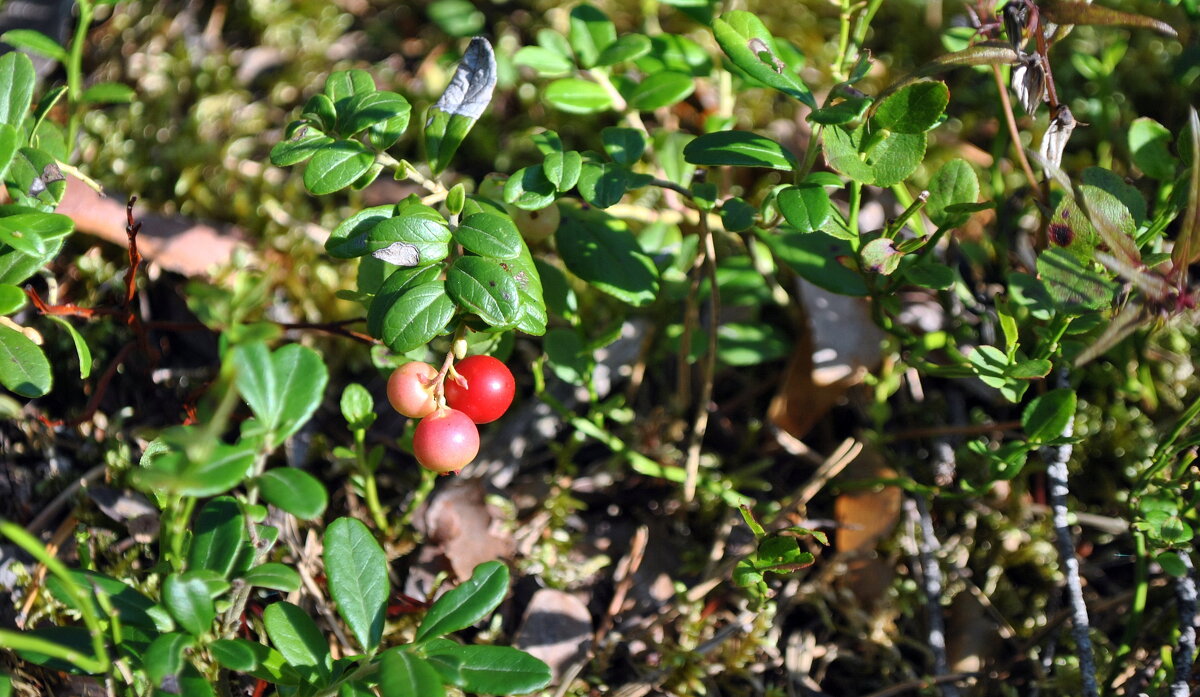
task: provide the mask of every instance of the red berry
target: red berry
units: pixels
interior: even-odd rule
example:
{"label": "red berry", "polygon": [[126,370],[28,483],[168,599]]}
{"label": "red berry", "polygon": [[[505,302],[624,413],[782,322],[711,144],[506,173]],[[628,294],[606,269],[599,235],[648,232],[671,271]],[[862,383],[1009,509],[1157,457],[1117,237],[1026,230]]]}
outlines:
{"label": "red berry", "polygon": [[426,363],[415,361],[404,364],[396,369],[388,379],[387,394],[389,401],[395,410],[405,416],[412,418],[422,418],[433,412],[437,405],[433,395],[433,385],[438,373],[434,367]]}
{"label": "red berry", "polygon": [[509,369],[500,361],[490,356],[479,355],[466,358],[455,365],[455,370],[466,382],[465,386],[449,376],[444,383],[445,398],[448,405],[463,412],[477,424],[491,423],[504,414],[511,404],[515,393],[515,382]]}
{"label": "red berry", "polygon": [[441,473],[457,471],[473,460],[478,453],[480,443],[478,429],[468,416],[458,410],[442,407],[420,421],[415,430],[413,440],[413,452],[419,463],[427,469]]}

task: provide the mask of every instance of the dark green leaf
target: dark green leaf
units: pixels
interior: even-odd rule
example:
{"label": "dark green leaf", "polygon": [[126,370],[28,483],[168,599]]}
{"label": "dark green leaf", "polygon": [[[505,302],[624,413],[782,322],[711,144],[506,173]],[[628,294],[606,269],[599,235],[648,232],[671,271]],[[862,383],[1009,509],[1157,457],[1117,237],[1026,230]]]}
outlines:
{"label": "dark green leaf", "polygon": [[[440,261],[448,257],[451,231],[440,216],[429,216],[422,210],[405,212],[398,216],[385,219],[369,230],[366,236],[366,248],[373,256],[399,266],[426,266]],[[398,250],[403,250],[405,254],[398,254]]]}
{"label": "dark green leaf", "polygon": [[509,178],[505,186],[504,195],[505,201],[523,210],[539,210],[553,203],[555,199],[556,187],[546,176],[543,167],[533,166],[520,169]]}
{"label": "dark green leaf", "polygon": [[217,497],[205,503],[192,525],[193,535],[188,555],[187,570],[206,569],[226,577],[233,567],[246,536],[246,522],[237,501],[231,497]]}
{"label": "dark green leaf", "polygon": [[828,221],[833,209],[831,200],[823,187],[813,184],[803,184],[799,186],[785,188],[779,192],[776,199],[778,207],[788,224],[796,228],[801,232],[809,232],[822,229]]}
{"label": "dark green leaf", "polygon": [[788,233],[781,235],[761,233],[760,237],[771,249],[775,256],[806,280],[835,293],[857,297],[865,296],[867,290],[862,278],[857,272],[838,262],[840,258],[853,259],[853,251],[847,242],[819,231],[807,233]]}
{"label": "dark green leaf", "polygon": [[7,124],[0,123],[0,176],[4,175],[7,171],[13,160],[18,150],[19,144],[19,136],[15,128]]}
{"label": "dark green leaf", "polygon": [[268,432],[274,444],[281,443],[297,431],[311,416],[321,401],[328,378],[327,370],[320,355],[313,350],[298,344],[290,344],[271,353],[263,342],[256,342],[235,347],[235,365],[238,371],[236,382],[239,391]]}
{"label": "dark green leaf", "polygon": [[573,210],[565,213],[555,237],[559,252],[569,271],[603,291],[634,306],[643,306],[653,302],[657,295],[659,286],[656,267],[651,259],[642,250],[623,222],[596,211]]}
{"label": "dark green leaf", "polygon": [[1062,435],[1069,422],[1073,419],[1076,409],[1076,394],[1071,390],[1064,387],[1050,391],[1034,399],[1023,411],[1021,421],[1029,442],[1035,444],[1056,439]]}
{"label": "dark green leaf", "polygon": [[1129,125],[1128,142],[1134,164],[1147,175],[1161,181],[1168,181],[1173,178],[1176,170],[1176,160],[1169,150],[1172,133],[1156,121],[1146,116],[1135,120]]}
{"label": "dark green leaf", "polygon": [[270,641],[287,661],[307,682],[325,684],[330,680],[332,661],[324,637],[315,623],[304,610],[293,604],[282,601],[267,606],[263,613],[263,622]]}
{"label": "dark green leaf", "polygon": [[632,108],[645,111],[652,110],[673,105],[686,99],[692,94],[695,88],[694,79],[689,74],[667,71],[649,75],[629,93],[628,102]]}
{"label": "dark green leaf", "polygon": [[370,652],[377,648],[382,637],[389,587],[387,572],[387,559],[382,549],[366,526],[356,519],[344,517],[336,520],[327,528],[323,538],[324,550],[323,557],[331,595],[337,604],[338,612],[354,634],[361,647]]}
{"label": "dark green leaf", "polygon": [[358,141],[350,140],[338,140],[331,143],[318,147],[305,168],[304,175],[304,184],[309,191],[318,195],[329,194],[349,186],[370,169],[375,160],[374,154]]}
{"label": "dark green leaf", "polygon": [[926,132],[936,124],[944,112],[949,100],[949,91],[944,83],[935,81],[914,83],[898,90],[880,102],[876,109],[873,122],[875,126],[899,133],[917,134]]}
{"label": "dark green leaf", "polygon": [[169,693],[177,692],[179,677],[187,663],[183,652],[195,642],[195,637],[180,633],[168,633],[160,636],[152,642],[143,655],[143,664],[147,676],[155,687]]}
{"label": "dark green leaf", "polygon": [[336,227],[325,244],[326,251],[335,258],[346,259],[354,258],[369,254],[372,250],[368,243],[369,233],[381,222],[395,216],[397,212],[394,205],[366,207],[345,220]]}
{"label": "dark green leaf", "polygon": [[169,574],[162,583],[162,602],[180,626],[192,635],[199,635],[210,630],[216,615],[209,583],[195,572],[189,572],[185,574]]}
{"label": "dark green leaf", "polygon": [[537,658],[511,647],[479,645],[468,646],[460,645],[451,648],[446,644],[439,643],[437,652],[430,650],[430,655],[446,654],[461,660],[462,688],[467,692],[501,695],[529,693],[547,686],[552,677],[549,667]]}
{"label": "dark green leaf", "polygon": [[1060,311],[1078,314],[1083,311],[1104,309],[1112,305],[1119,288],[1106,277],[1086,267],[1068,252],[1057,248],[1049,248],[1042,252],[1037,261],[1038,272],[1051,297]]}
{"label": "dark green leaf", "polygon": [[612,105],[612,96],[604,87],[597,83],[577,78],[562,78],[551,83],[546,87],[544,98],[552,107],[568,113],[584,114],[600,112],[609,109]]}
{"label": "dark green leaf", "polygon": [[[123,624],[141,627],[151,630],[162,630],[171,627],[171,620],[152,600],[130,586],[119,580],[106,575],[86,570],[72,569],[70,572],[76,585],[85,589],[89,600],[94,594],[101,593],[105,595]],[[58,601],[73,609],[78,610],[72,596],[58,576],[52,574],[46,578],[46,586]]]}
{"label": "dark green leaf", "polygon": [[590,204],[599,208],[607,208],[619,202],[628,189],[628,169],[616,163],[607,162],[601,163],[584,161],[577,185],[581,196]]}
{"label": "dark green leaf", "polygon": [[[90,349],[82,335],[75,329],[65,317],[49,315],[48,318],[63,327],[71,338],[76,351],[77,358],[79,362],[80,379],[87,379],[90,375],[93,361]],[[1,315],[6,313],[0,312]]]}
{"label": "dark green leaf", "polygon": [[722,203],[719,212],[726,230],[730,232],[739,232],[747,230],[754,224],[758,209],[737,197],[732,197]]}
{"label": "dark green leaf", "polygon": [[683,152],[687,162],[698,165],[726,165],[770,168],[791,171],[797,164],[795,157],[785,147],[770,139],[747,131],[720,131],[700,136],[688,143]]}
{"label": "dark green leaf", "polygon": [[20,287],[10,284],[0,284],[0,316],[13,314],[22,308],[26,304],[27,297]]}
{"label": "dark green leaf", "polygon": [[288,665],[282,654],[269,646],[243,639],[219,639],[209,645],[208,650],[220,665],[228,669],[246,674],[273,683],[283,685],[297,685],[301,682],[298,674]]}
{"label": "dark green leaf", "polygon": [[21,396],[30,398],[39,397],[49,392],[52,382],[52,376],[49,363],[41,348],[23,334],[7,326],[0,325],[0,385]]}
{"label": "dark green leaf", "polygon": [[336,125],[337,111],[332,99],[327,94],[313,94],[306,102],[302,110],[301,116],[302,120],[313,123],[323,131],[334,132]]}
{"label": "dark green leaf", "polygon": [[906,266],[902,270],[905,279],[912,284],[928,288],[942,290],[948,289],[954,284],[955,278],[954,270],[945,264],[934,262],[922,262]]}
{"label": "dark green leaf", "polygon": [[543,348],[552,369],[558,377],[569,384],[576,385],[582,384],[591,369],[592,358],[577,330],[573,328],[557,328],[547,331],[543,343]]}
{"label": "dark green leaf", "polygon": [[380,666],[379,689],[382,697],[440,697],[445,694],[440,674],[428,662],[410,653],[400,646],[386,651],[380,656]]}
{"label": "dark green leaf", "polygon": [[926,134],[876,133],[868,137],[864,126],[860,126],[852,131],[839,127],[831,127],[824,130],[823,147],[826,160],[831,167],[858,182],[884,187],[901,182],[914,172],[924,156],[926,144]]}
{"label": "dark green leaf", "polygon": [[475,123],[485,112],[491,100],[497,77],[495,57],[491,45],[485,38],[477,36],[472,38],[449,84],[437,102],[430,108],[425,128],[426,149],[431,167],[435,173],[443,171]]}
{"label": "dark green leaf", "polygon": [[789,69],[779,57],[779,52],[774,38],[759,18],[750,12],[735,10],[713,20],[712,27],[716,40],[726,54],[735,65],[760,82],[801,101],[810,108],[817,108],[816,100],[802,80]]}
{"label": "dark green leaf", "polygon": [[840,100],[835,104],[812,111],[808,117],[811,122],[824,125],[839,125],[859,120],[873,102],[870,97],[851,97]]}
{"label": "dark green leaf", "polygon": [[441,276],[442,268],[438,264],[425,267],[394,269],[378,289],[368,308],[367,325],[368,332],[373,336],[383,337],[383,322],[387,312],[410,288],[436,281]]}
{"label": "dark green leaf", "polygon": [[445,286],[447,294],[460,306],[477,315],[486,323],[497,328],[512,326],[518,317],[519,302],[516,283],[512,275],[498,261],[481,257],[465,256],[458,258],[448,272]]}
{"label": "dark green leaf", "polygon": [[616,163],[626,166],[631,166],[640,159],[646,148],[646,139],[643,133],[635,129],[620,127],[608,127],[601,130],[601,138],[606,152]]}
{"label": "dark green leaf", "polygon": [[374,402],[370,393],[365,387],[358,383],[349,383],[343,391],[339,404],[343,417],[351,430],[359,430],[366,429],[375,421]]}
{"label": "dark green leaf", "polygon": [[319,480],[307,472],[291,467],[279,467],[267,471],[257,478],[258,487],[265,501],[303,520],[315,520],[321,516],[328,504],[328,494]]}
{"label": "dark green leaf", "polygon": [[381,303],[379,296],[372,304],[369,314],[381,316],[377,323],[380,329],[378,336],[394,353],[405,353],[425,344],[445,330],[456,310],[455,304],[446,293],[445,284],[441,281],[432,281],[417,285],[405,291],[400,297],[389,303]]}
{"label": "dark green leaf", "polygon": [[507,567],[502,562],[492,561],[478,565],[469,579],[437,599],[426,614],[414,637],[416,641],[437,637],[471,626],[491,613],[500,603],[508,592],[509,575]]}
{"label": "dark green leaf", "polygon": [[521,233],[510,218],[498,214],[488,213],[475,213],[465,217],[454,233],[454,239],[467,250],[478,255],[500,259],[514,259],[521,253]]}

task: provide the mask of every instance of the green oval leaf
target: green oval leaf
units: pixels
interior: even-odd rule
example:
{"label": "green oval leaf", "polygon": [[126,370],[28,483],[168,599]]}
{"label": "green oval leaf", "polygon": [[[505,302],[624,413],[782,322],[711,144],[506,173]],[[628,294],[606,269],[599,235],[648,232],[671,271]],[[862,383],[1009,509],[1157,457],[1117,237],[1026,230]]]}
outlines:
{"label": "green oval leaf", "polygon": [[399,646],[385,651],[380,657],[380,673],[379,682],[380,694],[384,697],[442,697],[445,693],[441,676],[435,668],[426,661],[413,655]]}
{"label": "green oval leaf", "polygon": [[301,584],[301,578],[296,571],[284,564],[276,562],[267,562],[251,569],[241,576],[242,580],[248,585],[277,590],[287,593],[296,592]]}
{"label": "green oval leaf", "polygon": [[378,336],[394,353],[405,353],[425,344],[445,330],[456,311],[455,302],[447,295],[444,281],[433,281],[414,286],[395,299],[378,297],[372,302],[369,314],[381,317],[377,323],[380,329]]}
{"label": "green oval leaf", "polygon": [[31,29],[13,29],[0,34],[0,40],[16,48],[26,50],[51,59],[60,63],[66,63],[68,58],[66,49],[52,38],[39,31]]}
{"label": "green oval leaf", "polygon": [[467,250],[482,256],[500,259],[512,259],[517,257],[521,250],[521,234],[514,222],[508,217],[490,213],[476,213],[466,216],[454,233],[454,239]]}
{"label": "green oval leaf", "polygon": [[604,13],[590,4],[582,3],[573,8],[570,13],[568,35],[571,46],[585,68],[589,68],[597,64],[599,57],[605,49],[616,42],[616,28]]}
{"label": "green oval leaf", "polygon": [[553,203],[555,199],[556,187],[546,176],[543,167],[531,166],[520,169],[509,178],[505,185],[504,194],[505,201],[523,210],[539,210]]}
{"label": "green oval leaf", "polygon": [[353,140],[338,140],[317,148],[305,169],[303,178],[306,188],[315,195],[329,194],[349,186],[370,169],[375,160],[374,154],[362,144]]}
{"label": "green oval leaf", "polygon": [[805,233],[790,233],[779,235],[762,232],[760,237],[771,249],[775,256],[807,281],[836,293],[857,297],[865,296],[867,292],[863,279],[857,272],[838,262],[839,258],[853,258],[853,251],[847,242],[819,231]]}
{"label": "green oval leaf", "polygon": [[612,97],[606,89],[597,83],[577,78],[562,78],[549,84],[544,93],[544,98],[552,107],[568,113],[584,114],[600,112],[609,109],[612,105]]}
{"label": "green oval leaf", "polygon": [[540,77],[555,77],[569,73],[573,67],[571,61],[565,56],[540,46],[525,46],[518,50],[513,59],[515,64],[528,67],[536,71]]}
{"label": "green oval leaf", "polygon": [[925,206],[925,212],[933,223],[939,227],[951,227],[963,224],[969,218],[969,214],[948,210],[952,205],[976,203],[980,191],[978,179],[972,166],[963,159],[954,159],[944,164],[930,183],[929,188],[930,195]]}
{"label": "green oval leaf", "polygon": [[109,82],[95,84],[86,89],[83,94],[83,102],[93,104],[124,104],[131,103],[137,95],[132,87],[121,83]]}
{"label": "green oval leaf", "polygon": [[18,311],[26,304],[27,297],[21,288],[12,284],[0,284],[0,315],[10,315]]}
{"label": "green oval leaf", "polygon": [[629,183],[629,170],[620,164],[608,162],[601,163],[584,161],[577,184],[580,195],[590,204],[599,208],[607,208],[618,203],[627,191]]}
{"label": "green oval leaf", "polygon": [[18,129],[24,120],[32,102],[32,96],[35,83],[35,73],[32,62],[28,56],[18,51],[13,51],[0,56],[0,122]]}
{"label": "green oval leaf", "polygon": [[634,306],[643,306],[653,302],[657,296],[659,285],[657,269],[649,256],[643,252],[636,239],[628,230],[625,223],[597,211],[574,210],[565,212],[555,236],[557,247],[568,269],[573,273],[602,291]]}
{"label": "green oval leaf", "polygon": [[162,588],[162,602],[181,628],[193,635],[199,635],[211,629],[212,623],[216,616],[209,585],[204,578],[190,572],[186,574],[169,574],[164,581]]}
{"label": "green oval leaf", "polygon": [[628,103],[632,108],[640,110],[652,110],[673,105],[686,99],[694,92],[695,86],[694,80],[689,74],[667,71],[651,74],[636,86],[630,93],[628,97]]}
{"label": "green oval leaf", "polygon": [[518,316],[519,304],[516,283],[512,275],[496,260],[472,256],[458,258],[447,273],[446,292],[462,308],[479,316],[485,323],[497,328],[513,326]]}
{"label": "green oval leaf", "polygon": [[269,646],[243,639],[220,639],[209,645],[208,650],[216,661],[225,668],[247,674],[255,678],[281,685],[293,686],[300,684],[300,677],[287,663],[282,654]]}
{"label": "green oval leaf", "polygon": [[803,232],[810,232],[821,229],[828,221],[832,212],[832,201],[822,186],[811,184],[803,184],[799,186],[789,187],[779,192],[776,199],[778,207],[788,224]]}
{"label": "green oval leaf", "polygon": [[187,570],[206,569],[226,577],[232,569],[246,538],[246,521],[236,500],[231,497],[219,497],[206,502],[192,524],[193,535],[188,554]]}
{"label": "green oval leaf", "polygon": [[736,66],[760,82],[800,101],[811,108],[817,108],[817,103],[811,92],[800,78],[789,70],[780,58],[775,39],[757,16],[747,11],[735,10],[713,20],[712,27],[714,35],[721,48]]}
{"label": "green oval leaf", "polygon": [[407,99],[397,93],[386,91],[373,91],[363,94],[357,94],[349,100],[345,112],[339,109],[338,134],[348,138],[370,127],[389,122],[387,132],[399,131],[394,135],[397,140],[408,125],[411,110],[411,106]]}
{"label": "green oval leaf", "polygon": [[335,258],[348,259],[363,256],[372,251],[368,245],[368,234],[381,222],[397,215],[396,206],[391,205],[367,207],[348,218],[335,227],[325,245],[326,251]]}
{"label": "green oval leaf", "polygon": [[926,137],[925,133],[911,134],[888,132],[877,132],[867,138],[865,126],[861,125],[852,131],[839,127],[826,128],[822,141],[826,160],[831,167],[858,182],[884,187],[899,183],[912,174],[920,164],[926,149]]}
{"label": "green oval leaf", "polygon": [[771,139],[746,131],[721,131],[700,136],[688,143],[682,151],[687,162],[698,165],[726,165],[768,168],[791,171],[797,166],[797,161],[790,151]]}
{"label": "green oval leaf", "polygon": [[269,470],[257,478],[257,483],[264,500],[302,520],[315,520],[321,516],[328,504],[328,494],[320,481],[307,472],[291,467],[282,467]]}
{"label": "green oval leaf", "polygon": [[[440,216],[430,216],[422,209],[407,211],[396,217],[385,219],[369,230],[366,237],[366,248],[373,256],[399,266],[426,266],[442,260],[448,256],[451,231]],[[406,249],[407,257],[391,253],[396,249]]]}
{"label": "green oval leaf", "polygon": [[1058,439],[1075,414],[1076,408],[1076,393],[1068,388],[1059,388],[1050,391],[1034,399],[1022,413],[1021,422],[1030,443],[1037,444]]}
{"label": "green oval leaf", "polygon": [[491,613],[500,603],[508,592],[509,574],[506,565],[497,561],[490,561],[477,566],[468,580],[438,598],[423,619],[415,636],[416,641],[437,637],[471,626]]}
{"label": "green oval leaf", "polygon": [[522,651],[510,647],[500,646],[474,645],[469,646],[461,645],[449,646],[449,642],[439,642],[435,651],[431,650],[430,655],[449,655],[463,662],[459,670],[462,682],[461,688],[466,692],[486,694],[524,694],[543,688],[548,685],[552,677],[549,667],[542,661]]}
{"label": "green oval leaf", "polygon": [[926,132],[936,124],[944,112],[949,100],[949,91],[944,83],[937,81],[915,82],[890,95],[879,104],[873,118],[875,126],[899,133],[913,134]]}
{"label": "green oval leaf", "polygon": [[622,62],[635,60],[649,53],[652,49],[651,39],[642,34],[626,34],[617,38],[615,42],[607,46],[596,59],[596,66],[609,66]]}
{"label": "green oval leaf", "polygon": [[575,186],[581,173],[583,160],[581,154],[577,151],[564,151],[562,152],[552,152],[546,155],[542,167],[544,176],[555,188],[559,192],[564,192]]}
{"label": "green oval leaf", "polygon": [[336,520],[326,529],[323,540],[324,546],[323,557],[331,595],[337,604],[337,611],[354,634],[361,647],[370,652],[379,646],[383,632],[389,588],[386,555],[364,523],[352,518],[344,517]]}
{"label": "green oval leaf", "polygon": [[0,383],[9,390],[21,396],[31,398],[43,396],[49,392],[52,382],[52,376],[49,363],[40,347],[21,333],[7,326],[0,325]]}
{"label": "green oval leaf", "polygon": [[270,605],[263,611],[263,621],[268,637],[279,652],[307,683],[323,685],[328,682],[331,674],[332,660],[323,635],[306,611],[284,600]]}
{"label": "green oval leaf", "polygon": [[328,372],[320,355],[313,350],[298,344],[290,344],[270,353],[263,341],[241,345],[235,348],[234,364],[238,372],[235,384],[275,444],[281,443],[297,431],[311,416],[321,401],[328,378]]}

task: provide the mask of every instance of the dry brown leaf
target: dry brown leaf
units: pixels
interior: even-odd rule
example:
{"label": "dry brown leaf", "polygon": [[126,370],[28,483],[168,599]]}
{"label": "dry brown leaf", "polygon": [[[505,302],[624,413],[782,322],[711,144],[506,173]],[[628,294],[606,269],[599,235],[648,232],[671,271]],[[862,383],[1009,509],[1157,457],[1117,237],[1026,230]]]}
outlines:
{"label": "dry brown leaf", "polygon": [[[840,494],[835,501],[834,514],[838,527],[835,536],[835,546],[840,555],[847,557],[847,573],[841,579],[864,605],[870,605],[880,598],[890,584],[893,572],[889,565],[875,557],[874,551],[878,542],[891,533],[899,519],[902,505],[902,492],[898,487],[887,486]],[[887,465],[879,453],[865,448],[858,458],[848,466],[839,479],[850,480],[896,477],[897,473]]]}
{"label": "dry brown leaf", "polygon": [[455,577],[460,581],[469,578],[476,565],[493,560],[510,558],[515,550],[514,540],[502,522],[500,510],[486,503],[482,484],[476,480],[457,479],[439,490],[414,521],[428,541],[426,546],[447,562]]}
{"label": "dry brown leaf", "polygon": [[541,589],[534,594],[527,608],[519,630],[514,639],[514,646],[531,654],[549,665],[553,674],[553,683],[557,683],[568,668],[586,655],[592,636],[592,619],[584,601],[574,594],[554,589]]}

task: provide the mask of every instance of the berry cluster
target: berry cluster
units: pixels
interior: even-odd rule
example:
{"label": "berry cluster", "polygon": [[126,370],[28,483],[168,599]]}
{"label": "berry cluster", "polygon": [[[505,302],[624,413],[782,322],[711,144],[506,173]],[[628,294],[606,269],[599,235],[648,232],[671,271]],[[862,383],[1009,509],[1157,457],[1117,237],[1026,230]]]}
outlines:
{"label": "berry cluster", "polygon": [[479,448],[479,434],[476,426],[494,421],[504,414],[511,404],[515,391],[515,382],[509,369],[500,361],[490,356],[479,355],[466,358],[440,372],[430,364],[417,361],[408,363],[396,369],[389,379],[387,391],[390,403],[400,413],[408,417],[421,419],[414,432],[413,448],[415,457],[424,468],[441,473],[456,472],[475,458]]}

